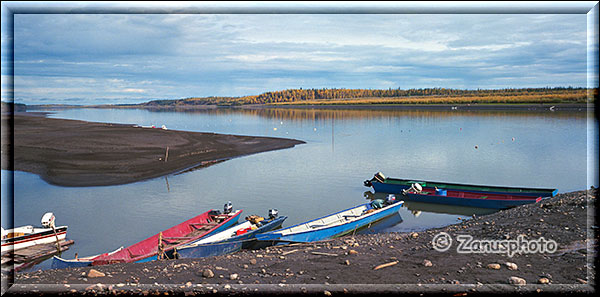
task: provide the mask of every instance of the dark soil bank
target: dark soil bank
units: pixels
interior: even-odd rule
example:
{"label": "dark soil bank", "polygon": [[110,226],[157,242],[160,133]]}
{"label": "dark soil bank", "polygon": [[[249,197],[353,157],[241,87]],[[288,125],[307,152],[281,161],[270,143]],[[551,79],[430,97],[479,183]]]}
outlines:
{"label": "dark soil bank", "polygon": [[10,125],[8,116],[2,115],[2,169],[11,169],[10,154],[14,154],[14,170],[26,171],[37,174],[49,183],[64,186],[95,186],[125,184],[178,172],[196,166],[206,166],[218,161],[249,154],[292,147],[303,142],[298,140],[277,138],[227,135],[135,127],[131,125],[89,122],[47,118],[38,114],[20,113],[14,116],[14,139],[10,130],[4,128]]}
{"label": "dark soil bank", "polygon": [[[316,294],[322,296],[362,293],[450,293],[457,297],[482,293],[505,293],[510,292],[531,293],[542,292],[591,294],[595,291],[596,225],[594,213],[597,191],[593,189],[563,194],[542,202],[502,211],[486,216],[468,218],[451,226],[414,233],[389,233],[349,236],[316,243],[271,247],[259,250],[246,250],[225,256],[197,259],[155,261],[146,263],[112,265],[17,274],[14,284],[7,293],[16,295],[35,293],[106,295],[107,294],[165,295],[181,294],[186,296],[203,293],[227,294],[231,295],[297,293]],[[557,242],[554,252],[515,254],[511,257],[505,253],[461,253],[457,251],[457,235],[470,235],[476,240],[516,240],[521,236],[527,240]],[[447,251],[441,252],[433,248],[432,239],[441,232],[446,232],[454,241]]]}

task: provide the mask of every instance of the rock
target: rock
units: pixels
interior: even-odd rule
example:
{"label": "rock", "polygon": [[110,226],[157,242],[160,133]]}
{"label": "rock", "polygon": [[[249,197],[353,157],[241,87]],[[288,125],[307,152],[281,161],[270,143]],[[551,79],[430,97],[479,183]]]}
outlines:
{"label": "rock", "polygon": [[231,279],[229,280],[234,280],[238,279],[238,274],[234,273],[232,274],[230,274],[229,278]]}
{"label": "rock", "polygon": [[414,232],[413,233],[412,232],[410,236],[413,238],[417,238],[419,236],[418,233]]}
{"label": "rock", "polygon": [[549,282],[550,282],[548,278],[543,277],[539,279],[538,282],[540,284],[549,284]]}
{"label": "rock", "polygon": [[202,273],[202,276],[208,278],[213,278],[215,275],[213,271],[209,269],[204,269]]}
{"label": "rock", "polygon": [[509,270],[518,270],[518,266],[514,263],[510,262],[506,262],[505,264]]}
{"label": "rock", "polygon": [[344,263],[345,265],[349,266],[350,265],[350,261],[349,260],[345,260]]}
{"label": "rock", "polygon": [[492,269],[499,270],[501,267],[501,265],[496,263],[490,263],[492,264],[488,264],[487,267],[487,268]]}
{"label": "rock", "polygon": [[324,292],[325,297],[326,296],[331,296],[332,295],[331,292],[330,292],[326,290]]}
{"label": "rock", "polygon": [[352,249],[348,251],[348,254],[351,255],[356,255],[359,253],[355,250]]}
{"label": "rock", "polygon": [[426,267],[431,267],[433,265],[431,261],[426,259],[423,260],[423,265]]}
{"label": "rock", "polygon": [[255,265],[257,262],[257,260],[255,259],[250,259],[249,262],[250,264]]}
{"label": "rock", "polygon": [[525,285],[526,283],[525,279],[519,277],[513,276],[512,276],[508,279],[508,283],[510,284],[517,285]]}
{"label": "rock", "polygon": [[91,278],[100,277],[104,277],[105,275],[105,273],[103,273],[95,269],[91,269],[87,274],[87,277]]}
{"label": "rock", "polygon": [[586,284],[589,283],[585,280],[579,278],[575,279],[580,283],[582,284]]}

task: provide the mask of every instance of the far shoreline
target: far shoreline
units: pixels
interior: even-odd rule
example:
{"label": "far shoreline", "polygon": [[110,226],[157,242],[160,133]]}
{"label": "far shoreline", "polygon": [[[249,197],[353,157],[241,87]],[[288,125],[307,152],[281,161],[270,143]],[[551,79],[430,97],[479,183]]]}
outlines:
{"label": "far shoreline", "polygon": [[111,109],[136,109],[149,110],[182,111],[225,109],[240,109],[245,110],[268,109],[327,109],[342,110],[346,109],[351,110],[417,110],[462,111],[546,111],[551,112],[556,111],[581,112],[594,111],[596,106],[592,103],[531,103],[499,104],[485,103],[463,104],[352,104],[266,104],[228,105],[194,105],[172,106],[154,106],[132,105],[27,105],[26,108],[31,111],[44,110],[58,110],[84,108]]}

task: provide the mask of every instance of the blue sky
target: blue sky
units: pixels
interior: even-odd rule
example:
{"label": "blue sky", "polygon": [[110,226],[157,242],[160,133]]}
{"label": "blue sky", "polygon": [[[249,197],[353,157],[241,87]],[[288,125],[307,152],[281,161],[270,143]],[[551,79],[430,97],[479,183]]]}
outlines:
{"label": "blue sky", "polygon": [[[467,89],[566,86],[587,87],[587,14],[14,14],[14,101],[29,104],[62,103],[70,104],[119,103],[134,103],[157,99],[174,99],[198,96],[240,96],[293,88],[420,88],[435,87]],[[8,92],[7,50],[3,44],[2,80],[3,100]],[[3,30],[2,43],[10,38]]]}

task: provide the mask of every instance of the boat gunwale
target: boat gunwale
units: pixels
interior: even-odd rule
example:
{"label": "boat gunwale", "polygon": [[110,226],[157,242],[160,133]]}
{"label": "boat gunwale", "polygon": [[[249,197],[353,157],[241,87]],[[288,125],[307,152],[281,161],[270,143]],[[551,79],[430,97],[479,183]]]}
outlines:
{"label": "boat gunwale", "polygon": [[490,185],[484,184],[478,185],[468,184],[456,183],[441,181],[431,181],[419,179],[406,179],[400,178],[386,177],[383,183],[376,180],[371,180],[371,182],[378,182],[384,184],[394,185],[394,183],[387,183],[388,180],[392,181],[405,182],[422,182],[426,184],[430,183],[435,184],[444,184],[454,186],[468,187],[485,188],[489,188],[493,190],[505,189],[512,190],[520,190],[536,192],[550,192],[554,196],[558,193],[558,189],[548,188],[524,187],[513,186],[495,185]]}
{"label": "boat gunwale", "polygon": [[[353,220],[348,221],[343,223],[324,226],[312,229],[305,230],[287,234],[282,234],[281,232],[294,227],[310,223],[320,219],[336,215],[343,212],[363,206],[367,206],[371,203],[366,203],[362,204],[321,217],[305,222],[301,223],[279,230],[269,232],[262,235],[273,234],[278,234],[281,236],[277,240],[282,240],[281,237],[292,235],[296,235],[311,232],[326,230],[331,228],[358,221],[371,216],[379,213],[385,210],[392,208],[392,206],[397,207],[395,206],[401,207],[405,201],[400,200],[377,210],[373,212],[363,215]],[[273,240],[271,239],[265,239],[268,240]]]}

